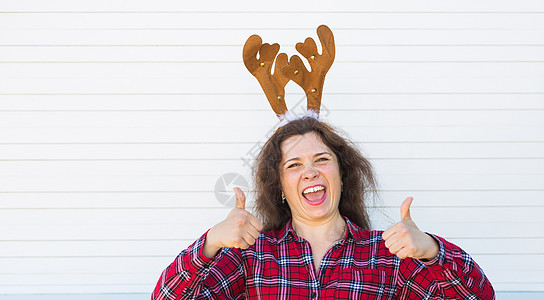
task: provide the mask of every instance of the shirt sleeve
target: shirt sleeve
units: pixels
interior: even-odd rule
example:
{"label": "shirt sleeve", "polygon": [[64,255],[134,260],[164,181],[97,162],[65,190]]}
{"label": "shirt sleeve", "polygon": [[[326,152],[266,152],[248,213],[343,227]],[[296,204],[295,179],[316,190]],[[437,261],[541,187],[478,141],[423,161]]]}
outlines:
{"label": "shirt sleeve", "polygon": [[190,246],[181,252],[169,266],[163,271],[159,280],[152,294],[151,299],[156,300],[201,299],[237,299],[245,292],[245,279],[241,253],[239,249],[223,248],[214,258],[210,259],[203,254],[203,248],[207,232]]}
{"label": "shirt sleeve", "polygon": [[457,246],[436,235],[430,235],[439,243],[439,254],[433,259],[428,261],[412,259],[406,259],[401,262],[398,296],[398,299],[480,299],[495,299],[495,294],[492,285],[485,275],[483,271],[473,259],[467,253]]}

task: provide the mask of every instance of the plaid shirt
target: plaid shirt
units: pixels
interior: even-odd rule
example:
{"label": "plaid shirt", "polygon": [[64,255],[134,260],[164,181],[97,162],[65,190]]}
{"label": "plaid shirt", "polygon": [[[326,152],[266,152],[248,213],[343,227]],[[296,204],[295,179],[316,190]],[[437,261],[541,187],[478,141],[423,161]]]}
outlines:
{"label": "plaid shirt", "polygon": [[494,290],[481,269],[469,255],[458,247],[437,236],[431,235],[439,242],[439,254],[433,260],[425,261],[408,258],[402,260],[390,253],[384,244],[381,231],[369,231],[361,229],[346,218],[348,230],[344,239],[336,243],[323,257],[319,269],[315,270],[310,244],[297,236],[289,221],[282,230],[261,233],[255,244],[248,249],[224,248],[211,260],[202,253],[206,234],[182,252],[162,274],[152,295],[152,300],[173,299],[379,299],[495,299]]}

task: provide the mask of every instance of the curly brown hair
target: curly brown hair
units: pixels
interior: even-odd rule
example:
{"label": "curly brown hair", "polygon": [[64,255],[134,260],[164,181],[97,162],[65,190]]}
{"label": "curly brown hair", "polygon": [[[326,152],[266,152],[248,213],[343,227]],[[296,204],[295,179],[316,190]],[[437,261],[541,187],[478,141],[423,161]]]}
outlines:
{"label": "curly brown hair", "polygon": [[298,120],[292,121],[281,127],[270,137],[261,150],[253,167],[253,179],[255,183],[255,197],[256,201],[255,210],[263,222],[264,231],[280,229],[285,223],[291,219],[291,212],[287,203],[282,204],[281,198],[282,192],[280,176],[280,165],[282,158],[281,143],[290,137],[311,132],[316,133],[324,144],[334,152],[338,159],[342,182],[344,187],[339,204],[339,210],[341,215],[346,217],[363,229],[370,230],[370,222],[366,207],[368,199],[377,195],[377,182],[370,162],[360,153],[355,144],[341,136],[329,125],[310,117],[306,117]]}

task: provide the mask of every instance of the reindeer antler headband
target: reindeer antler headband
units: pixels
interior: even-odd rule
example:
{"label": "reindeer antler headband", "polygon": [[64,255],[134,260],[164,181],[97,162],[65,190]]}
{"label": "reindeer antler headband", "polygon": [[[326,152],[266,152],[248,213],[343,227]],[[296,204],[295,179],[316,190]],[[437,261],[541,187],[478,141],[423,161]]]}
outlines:
{"label": "reindeer antler headband", "polygon": [[[318,116],[321,105],[322,92],[325,76],[334,61],[335,53],[335,45],[332,31],[326,25],[322,25],[316,30],[322,46],[322,54],[319,54],[315,41],[309,37],[302,43],[296,43],[296,50],[308,60],[311,70],[307,70],[299,56],[294,54],[289,61],[285,53],[278,54],[280,46],[276,43],[271,45],[267,43],[262,44],[262,39],[257,35],[250,36],[243,47],[243,61],[249,72],[257,78],[273,110],[280,119],[284,120],[288,111],[285,101],[285,86],[291,80],[303,88],[307,99],[307,110],[314,113],[314,117]],[[272,66],[275,59],[275,69],[272,75]]]}

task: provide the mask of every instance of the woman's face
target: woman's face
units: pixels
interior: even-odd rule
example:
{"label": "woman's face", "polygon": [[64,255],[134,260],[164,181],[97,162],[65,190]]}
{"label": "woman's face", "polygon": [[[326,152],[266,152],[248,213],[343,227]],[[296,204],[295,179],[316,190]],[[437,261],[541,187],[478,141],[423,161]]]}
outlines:
{"label": "woman's face", "polygon": [[287,139],[281,144],[282,158],[280,169],[281,185],[293,217],[308,222],[318,222],[335,216],[338,212],[338,206],[340,199],[342,186],[338,160],[335,154],[324,144],[316,133],[311,132],[303,135],[293,136]]}

